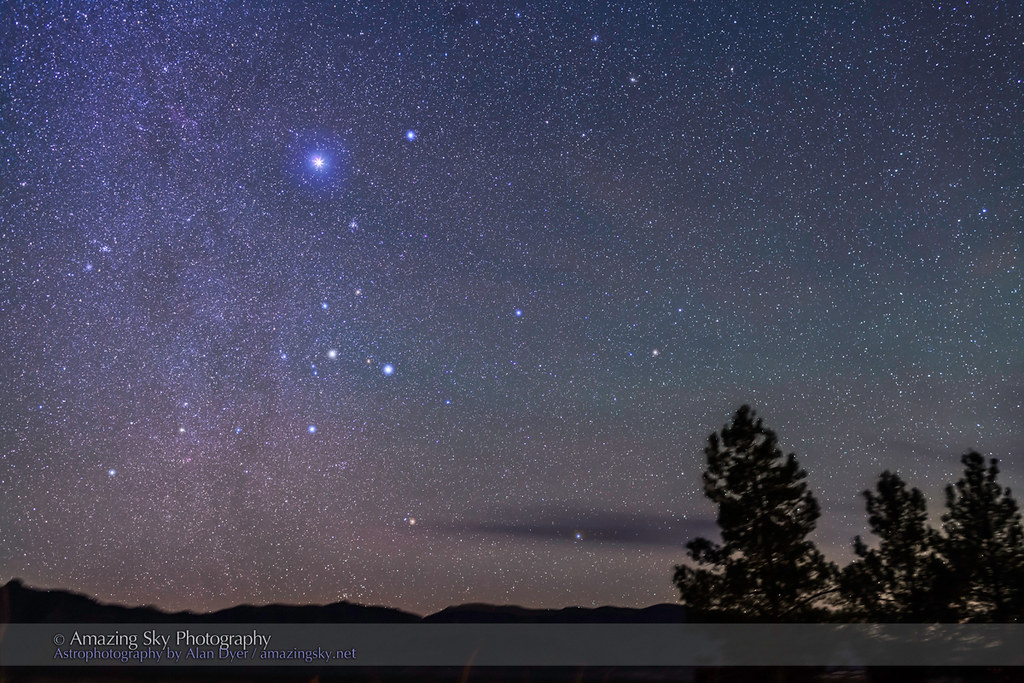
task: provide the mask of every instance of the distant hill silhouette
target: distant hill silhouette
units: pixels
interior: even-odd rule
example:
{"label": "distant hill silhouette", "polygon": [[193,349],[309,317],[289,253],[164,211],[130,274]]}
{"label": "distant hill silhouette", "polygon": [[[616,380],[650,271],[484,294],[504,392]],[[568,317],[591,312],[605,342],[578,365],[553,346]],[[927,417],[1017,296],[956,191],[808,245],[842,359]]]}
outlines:
{"label": "distant hill silhouette", "polygon": [[686,621],[686,610],[682,605],[660,604],[640,609],[618,607],[539,609],[475,603],[449,607],[425,617],[391,608],[340,602],[324,605],[286,605],[274,604],[263,606],[242,605],[210,613],[198,613],[189,611],[167,612],[154,607],[129,607],[101,603],[89,597],[68,591],[34,589],[15,578],[0,588],[0,623],[413,623],[417,622],[440,623],[677,623]]}
{"label": "distant hill silhouette", "polygon": [[558,609],[533,609],[514,606],[503,606],[476,603],[450,607],[423,618],[423,622],[444,623],[677,623],[686,621],[686,608],[680,605],[668,604],[659,604],[640,609],[605,606],[595,608],[569,607]]}
{"label": "distant hill silhouette", "polygon": [[154,607],[127,607],[100,603],[84,595],[61,590],[43,590],[27,587],[19,580],[13,579],[0,589],[0,623],[409,623],[421,621],[420,616],[396,609],[339,602],[321,606],[270,605],[262,606],[243,605],[209,613],[197,613],[189,611],[167,612]]}

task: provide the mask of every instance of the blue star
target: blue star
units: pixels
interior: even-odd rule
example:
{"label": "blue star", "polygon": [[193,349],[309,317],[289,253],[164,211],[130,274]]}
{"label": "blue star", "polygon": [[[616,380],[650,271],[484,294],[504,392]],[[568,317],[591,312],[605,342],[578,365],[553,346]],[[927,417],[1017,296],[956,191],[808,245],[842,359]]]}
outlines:
{"label": "blue star", "polygon": [[386,376],[391,376],[395,370],[393,364],[385,364],[382,368],[382,373]]}
{"label": "blue star", "polygon": [[321,304],[321,308],[324,310],[328,310],[329,306],[328,302],[322,302]]}
{"label": "blue star", "polygon": [[117,473],[116,469],[112,468],[110,468],[107,473],[109,477],[115,477]]}
{"label": "blue star", "polygon": [[523,311],[520,309],[515,309],[514,314],[517,317],[522,317],[523,315]]}
{"label": "blue star", "polygon": [[311,158],[311,163],[315,170],[322,170],[325,166],[326,162],[323,156],[318,155]]}
{"label": "blue star", "polygon": [[309,425],[307,429],[308,433],[313,434],[317,433],[317,429],[316,425]]}
{"label": "blue star", "polygon": [[405,137],[408,141],[412,142],[416,140],[418,136],[417,131],[410,129],[405,132]]}

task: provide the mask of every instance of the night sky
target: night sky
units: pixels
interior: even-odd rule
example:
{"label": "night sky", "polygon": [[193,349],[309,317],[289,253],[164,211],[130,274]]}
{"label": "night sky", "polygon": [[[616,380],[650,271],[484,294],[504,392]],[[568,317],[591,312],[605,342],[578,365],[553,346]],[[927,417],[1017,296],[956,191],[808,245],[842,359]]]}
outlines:
{"label": "night sky", "polygon": [[448,3],[168,2],[157,3],[0,2],[0,578],[80,591],[107,601],[206,611],[239,603],[352,601],[426,612],[470,600],[538,606],[645,605],[677,599],[670,577],[688,539],[715,533],[714,510],[700,493],[704,442],[743,403],[750,403],[804,466],[824,511],[814,538],[832,559],[847,561],[853,535],[867,530],[861,493],[888,467],[923,489],[936,512],[967,448],[1002,459],[1002,482],[1024,492],[1024,170],[1024,11],[1016,3],[735,3]]}

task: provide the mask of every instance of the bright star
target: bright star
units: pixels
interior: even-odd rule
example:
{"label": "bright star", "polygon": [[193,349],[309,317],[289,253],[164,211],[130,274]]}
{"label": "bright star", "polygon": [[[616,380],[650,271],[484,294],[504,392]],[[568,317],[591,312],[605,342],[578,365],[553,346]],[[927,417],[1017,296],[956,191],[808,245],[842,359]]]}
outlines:
{"label": "bright star", "polygon": [[316,425],[309,425],[307,429],[307,431],[311,434],[315,434],[317,430],[317,429]]}
{"label": "bright star", "polygon": [[517,317],[522,317],[523,315],[523,311],[520,309],[515,309],[514,314]]}
{"label": "bright star", "polygon": [[405,138],[411,142],[417,140],[417,131],[410,129],[405,132]]}
{"label": "bright star", "polygon": [[383,375],[390,376],[394,373],[394,368],[392,364],[385,364],[382,368]]}
{"label": "bright star", "polygon": [[318,170],[322,169],[325,165],[325,161],[323,157],[319,156],[312,157],[312,164],[314,168]]}
{"label": "bright star", "polygon": [[327,354],[328,358],[333,359],[331,360],[337,359],[338,355],[338,353],[337,349],[330,349]]}
{"label": "bright star", "polygon": [[116,469],[112,468],[110,468],[107,473],[109,477],[115,477],[117,473]]}

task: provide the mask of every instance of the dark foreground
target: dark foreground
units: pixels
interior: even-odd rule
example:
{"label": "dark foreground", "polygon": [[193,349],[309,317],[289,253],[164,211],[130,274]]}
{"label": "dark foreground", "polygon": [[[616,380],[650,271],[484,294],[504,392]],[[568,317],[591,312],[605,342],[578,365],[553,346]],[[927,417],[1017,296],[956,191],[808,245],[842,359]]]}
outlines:
{"label": "dark foreground", "polygon": [[1024,681],[1024,668],[975,668],[949,669],[906,667],[862,670],[811,668],[732,667],[728,668],[550,668],[528,667],[506,668],[483,667],[453,668],[350,668],[343,670],[305,670],[249,669],[245,671],[213,667],[201,669],[119,668],[100,667],[48,669],[36,668],[0,668],[0,683],[65,683],[71,681],[86,683],[179,683],[218,681],[229,683],[351,683],[359,680],[374,683],[481,683],[491,681],[498,683],[529,682],[592,682],[691,681],[695,683],[729,683],[747,681],[770,683],[974,683],[1005,683]]}

